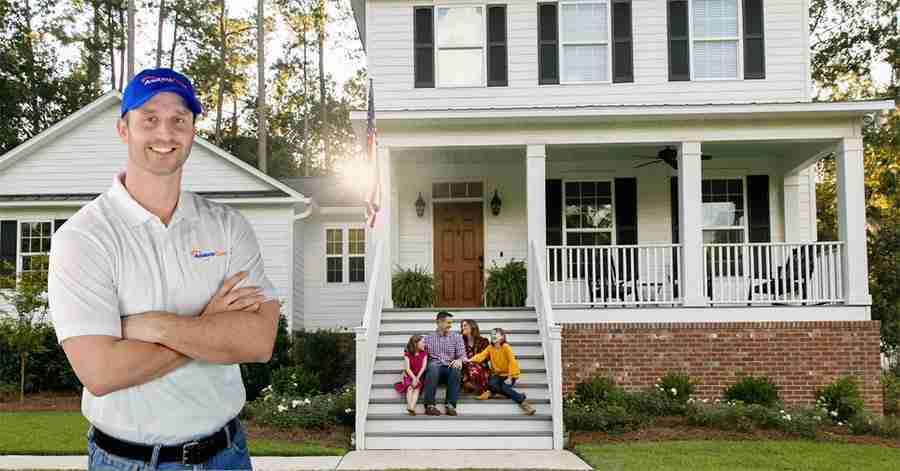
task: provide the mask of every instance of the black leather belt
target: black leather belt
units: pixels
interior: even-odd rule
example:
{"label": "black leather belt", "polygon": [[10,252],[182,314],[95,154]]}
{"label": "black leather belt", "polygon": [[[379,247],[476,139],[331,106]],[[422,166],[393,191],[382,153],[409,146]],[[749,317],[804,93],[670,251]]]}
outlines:
{"label": "black leather belt", "polygon": [[[222,429],[207,437],[177,445],[161,446],[157,462],[180,462],[184,464],[199,464],[207,461],[228,446],[228,436],[226,436],[226,428],[232,440],[236,436],[238,426],[236,418],[228,422]],[[148,463],[152,461],[154,446],[130,443],[119,440],[104,433],[95,427],[94,432],[94,440],[97,446],[111,454],[133,460],[143,461]]]}

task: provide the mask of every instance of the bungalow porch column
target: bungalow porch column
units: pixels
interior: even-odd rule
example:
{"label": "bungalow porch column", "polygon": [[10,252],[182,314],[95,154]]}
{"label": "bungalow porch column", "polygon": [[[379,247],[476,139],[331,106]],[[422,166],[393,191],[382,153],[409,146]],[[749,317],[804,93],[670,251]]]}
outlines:
{"label": "bungalow porch column", "polygon": [[383,270],[385,295],[384,302],[384,308],[394,308],[391,279],[392,275],[394,240],[393,242],[394,202],[394,189],[392,183],[392,162],[389,148],[380,144],[377,147],[377,158],[379,169],[380,189],[379,202],[380,208],[377,216],[375,236],[379,242],[384,241],[383,250],[382,266],[373,268],[379,270]]}
{"label": "bungalow porch column", "polygon": [[701,142],[682,142],[678,158],[679,233],[682,250],[680,280],[680,289],[684,306],[707,306],[707,301],[703,294],[703,273],[702,220],[702,175]]}
{"label": "bungalow porch column", "polygon": [[[527,203],[527,234],[528,244],[535,240],[538,253],[536,254],[546,265],[546,196],[545,192],[546,158],[546,145],[528,145],[526,151],[526,181]],[[537,272],[533,264],[527,263],[527,274],[528,280],[526,305],[533,306],[533,280],[545,275]]]}
{"label": "bungalow porch column", "polygon": [[847,303],[853,305],[871,305],[871,298],[868,288],[868,274],[865,206],[864,197],[864,168],[863,161],[864,149],[862,137],[842,138],[836,150],[838,213],[840,240],[845,243],[842,262],[844,267],[843,292]]}

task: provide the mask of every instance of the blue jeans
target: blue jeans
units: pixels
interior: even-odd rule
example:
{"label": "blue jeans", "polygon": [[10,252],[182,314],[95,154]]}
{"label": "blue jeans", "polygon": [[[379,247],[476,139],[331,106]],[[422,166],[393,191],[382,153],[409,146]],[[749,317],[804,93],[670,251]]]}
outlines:
{"label": "blue jeans", "polygon": [[498,376],[491,376],[488,381],[488,389],[492,392],[501,394],[511,399],[518,404],[520,404],[525,400],[525,396],[514,389],[512,385],[506,383],[505,378]]}
{"label": "blue jeans", "polygon": [[142,471],[157,470],[250,470],[252,467],[243,426],[238,422],[237,432],[234,437],[229,437],[228,446],[204,463],[193,465],[185,465],[180,462],[157,462],[158,448],[154,451],[154,459],[150,462],[133,460],[110,454],[94,443],[94,429],[92,425],[88,432],[88,470]]}
{"label": "blue jeans", "polygon": [[424,390],[424,402],[425,406],[434,406],[436,401],[435,397],[438,384],[446,382],[447,386],[446,403],[456,407],[458,400],[461,384],[461,368],[452,368],[446,365],[443,365],[438,362],[429,362],[425,375]]}

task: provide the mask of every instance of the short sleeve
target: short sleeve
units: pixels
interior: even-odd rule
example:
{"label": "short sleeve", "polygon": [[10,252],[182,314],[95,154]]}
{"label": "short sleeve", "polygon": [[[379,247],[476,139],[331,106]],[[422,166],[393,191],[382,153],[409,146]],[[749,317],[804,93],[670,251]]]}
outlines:
{"label": "short sleeve", "polygon": [[100,242],[85,234],[74,230],[60,230],[53,235],[49,259],[48,286],[48,299],[52,322],[56,332],[58,342],[62,343],[67,338],[86,335],[101,335],[121,337],[121,319],[115,281],[113,266],[107,250],[102,249]]}
{"label": "short sleeve", "polygon": [[256,286],[262,288],[262,295],[266,297],[266,301],[279,300],[278,294],[274,286],[265,274],[263,259],[258,242],[252,227],[244,216],[236,211],[232,211],[230,219],[231,229],[231,246],[228,272],[227,276],[231,276],[241,271],[247,271],[249,276],[237,287],[248,286]]}

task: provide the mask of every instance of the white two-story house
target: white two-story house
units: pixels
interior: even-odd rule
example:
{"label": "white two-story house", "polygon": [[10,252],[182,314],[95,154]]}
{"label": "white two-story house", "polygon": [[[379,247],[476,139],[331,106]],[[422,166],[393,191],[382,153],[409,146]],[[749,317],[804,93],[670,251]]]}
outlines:
{"label": "white two-story house", "polygon": [[[352,0],[374,87],[378,134],[377,151],[383,194],[377,225],[369,234],[371,259],[367,302],[359,329],[357,445],[364,448],[561,448],[563,436],[561,398],[579,382],[603,374],[630,388],[649,387],[666,371],[684,371],[697,380],[700,397],[716,397],[741,374],[769,375],[780,385],[787,404],[812,403],[813,390],[841,373],[859,376],[870,409],[880,411],[878,322],[870,320],[864,207],[862,127],[866,118],[895,106],[893,102],[811,102],[808,0],[503,0],[485,3],[468,0]],[[437,305],[458,313],[455,317],[481,319],[482,331],[505,326],[527,372],[522,388],[539,406],[538,415],[524,420],[509,404],[462,399],[459,418],[402,417],[401,399],[388,387],[400,369],[400,346],[408,333],[431,330],[433,311],[393,311],[390,271],[396,267],[426,267],[438,281]],[[483,308],[485,268],[525,259],[528,270],[528,307],[510,311]],[[816,241],[815,163],[833,155],[837,162],[840,235],[837,241]],[[362,109],[352,116],[364,138],[368,114]]]}

